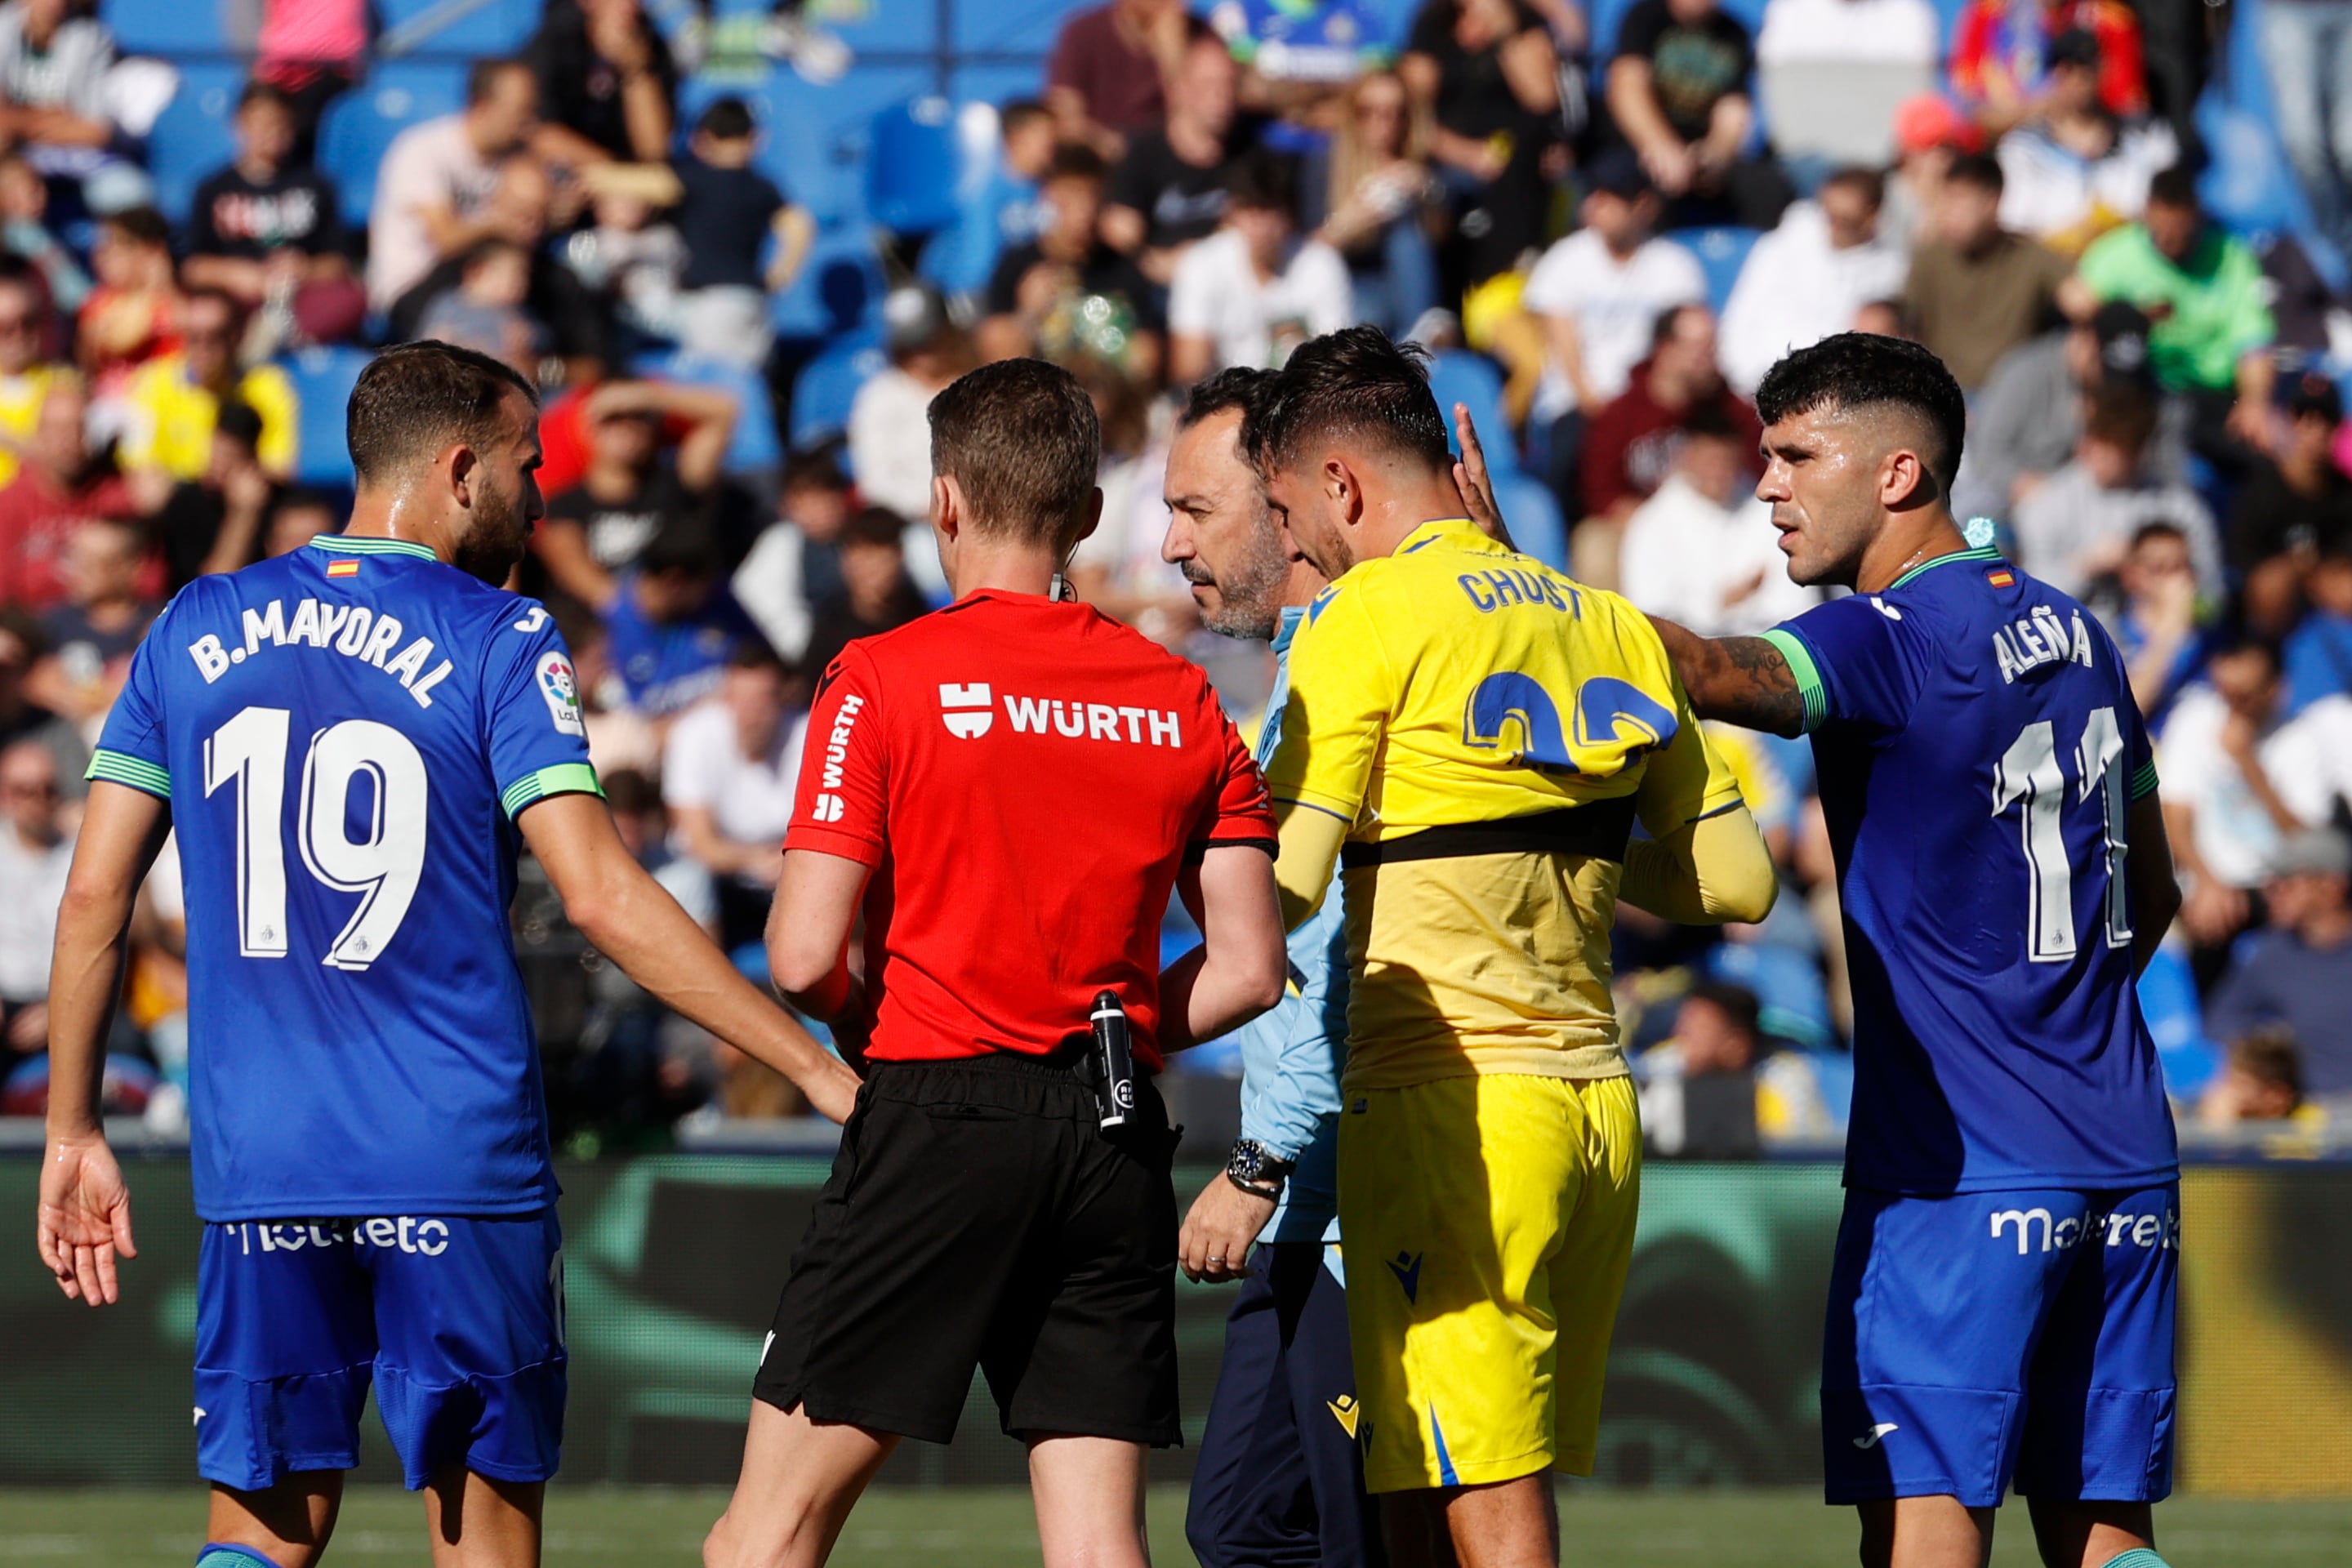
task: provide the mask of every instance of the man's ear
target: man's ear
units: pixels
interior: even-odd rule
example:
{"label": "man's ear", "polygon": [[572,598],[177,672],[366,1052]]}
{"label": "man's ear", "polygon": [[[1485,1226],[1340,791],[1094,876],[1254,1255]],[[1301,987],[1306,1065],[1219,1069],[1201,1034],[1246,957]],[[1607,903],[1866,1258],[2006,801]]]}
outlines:
{"label": "man's ear", "polygon": [[1092,536],[1099,526],[1105,501],[1103,491],[1098,487],[1091,489],[1087,508],[1086,520],[1071,542],[1073,546]]}
{"label": "man's ear", "polygon": [[1334,456],[1324,464],[1324,477],[1327,491],[1339,504],[1342,520],[1351,526],[1360,519],[1363,510],[1362,489],[1350,465],[1342,458]]}
{"label": "man's ear", "polygon": [[952,477],[935,475],[930,483],[929,504],[929,522],[944,537],[952,539],[960,535],[964,523],[963,499],[960,486]]}
{"label": "man's ear", "polygon": [[1881,477],[1881,503],[1887,510],[1904,510],[1928,504],[1937,498],[1938,487],[1917,451],[1906,447],[1896,447],[1883,460]]}
{"label": "man's ear", "polygon": [[443,462],[446,468],[450,490],[458,507],[470,509],[478,479],[479,456],[469,444],[460,442],[445,453]]}

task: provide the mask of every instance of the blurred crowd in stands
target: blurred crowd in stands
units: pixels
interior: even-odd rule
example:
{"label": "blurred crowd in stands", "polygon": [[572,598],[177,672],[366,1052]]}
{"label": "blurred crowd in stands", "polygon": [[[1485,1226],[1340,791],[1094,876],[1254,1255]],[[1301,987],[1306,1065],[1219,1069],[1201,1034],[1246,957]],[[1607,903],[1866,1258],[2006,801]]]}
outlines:
{"label": "blurred crowd in stands", "polygon": [[[1176,397],[1223,365],[1276,365],[1304,338],[1363,321],[1427,347],[1440,398],[1471,407],[1522,547],[1706,634],[1760,630],[1812,601],[1786,579],[1755,481],[1758,379],[1783,351],[1847,329],[1916,337],[1948,361],[1972,400],[1957,510],[2034,574],[2092,604],[2117,636],[2151,726],[2189,904],[2142,992],[2185,1122],[2311,1128],[2352,1092],[2352,437],[2337,386],[2352,351],[2340,290],[2352,238],[2352,5],[2266,0],[2252,37],[2308,222],[2237,234],[2206,210],[2198,106],[2231,14],[2182,0],[1633,0],[1601,18],[1564,0],[1116,0],[1067,14],[1031,96],[978,106],[988,163],[951,220],[875,236],[887,285],[836,419],[811,416],[830,350],[773,329],[818,231],[758,103],[681,88],[718,60],[708,5],[654,21],[636,0],[551,0],[527,49],[472,64],[462,109],[403,129],[377,163],[363,223],[317,161],[321,113],[371,68],[364,0],[268,0],[228,160],[167,218],[142,163],[170,69],[127,58],[79,0],[8,0],[0,10],[0,1109],[38,1110],[47,944],[89,742],[147,622],[171,591],[341,527],[334,412],[302,408],[301,355],[432,335],[499,355],[543,386],[548,514],[517,587],[547,601],[575,650],[596,761],[625,835],[683,903],[755,971],[814,680],[844,644],[924,614],[945,591],[926,526],[929,398],[982,361],[1038,353],[1078,374],[1102,417],[1104,515],[1069,574],[1087,600],[1207,667],[1237,719],[1265,700],[1267,657],[1202,628],[1182,575],[1160,559],[1160,481]],[[1670,1153],[1836,1145],[1851,1086],[1840,926],[1806,746],[1725,731],[1788,889],[1764,926],[1706,933],[1623,916],[1617,979],[1654,1146]],[[547,927],[527,882],[517,931],[539,985],[559,1123],[586,1138],[653,1136],[679,1118],[790,1114],[788,1088],[659,1012]],[[185,1075],[176,880],[165,865],[149,889],[116,1057],[117,1105],[166,1117]],[[840,42],[788,2],[758,32],[811,94],[854,66]],[[1215,1046],[1179,1070],[1238,1071]]]}

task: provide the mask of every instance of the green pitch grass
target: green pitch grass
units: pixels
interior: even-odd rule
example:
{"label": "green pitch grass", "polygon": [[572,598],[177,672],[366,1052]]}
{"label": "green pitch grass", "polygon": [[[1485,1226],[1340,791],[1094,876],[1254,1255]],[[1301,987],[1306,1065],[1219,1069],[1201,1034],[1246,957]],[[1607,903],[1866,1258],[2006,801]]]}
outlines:
{"label": "green pitch grass", "polygon": [[[1851,1516],[1823,1508],[1807,1493],[1565,1493],[1562,1513],[1567,1568],[1820,1568],[1853,1562]],[[194,1487],[182,1491],[0,1491],[0,1561],[88,1562],[115,1568],[191,1568],[202,1536],[202,1496]],[[1036,1564],[1038,1548],[1026,1495],[1013,1490],[877,1491],[859,1507],[833,1561],[844,1568],[884,1568],[932,1563],[980,1568]],[[2352,1538],[2352,1500],[2315,1503],[2242,1502],[2189,1499],[2168,1503],[2158,1513],[2163,1552],[2176,1568],[2340,1568]],[[712,1491],[584,1488],[560,1491],[550,1500],[548,1568],[624,1563],[697,1568],[700,1539],[725,1500]],[[329,1560],[426,1568],[420,1503],[395,1489],[362,1489],[350,1495]],[[1194,1562],[1181,1542],[1181,1489],[1161,1489],[1151,1497],[1150,1518],[1158,1568],[1186,1568]],[[1994,1568],[2028,1568],[2035,1562],[2021,1510],[2006,1512]]]}

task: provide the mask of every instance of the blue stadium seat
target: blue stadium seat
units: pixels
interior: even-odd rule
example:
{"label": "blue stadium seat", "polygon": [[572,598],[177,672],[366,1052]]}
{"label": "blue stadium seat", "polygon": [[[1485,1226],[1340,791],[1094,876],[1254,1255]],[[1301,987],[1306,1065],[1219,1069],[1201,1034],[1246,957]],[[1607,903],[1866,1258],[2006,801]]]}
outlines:
{"label": "blue stadium seat", "polygon": [[927,95],[883,110],[871,122],[866,157],[866,209],[872,220],[896,235],[929,235],[946,227],[957,216],[962,159],[955,131],[953,108],[944,97]]}
{"label": "blue stadium seat", "polygon": [[1453,430],[1453,406],[1457,402],[1466,405],[1493,473],[1516,472],[1520,467],[1516,440],[1503,404],[1504,380],[1491,360],[1483,354],[1465,350],[1443,350],[1433,353],[1430,366],[1431,389],[1447,426],[1449,446],[1459,455],[1459,446]]}
{"label": "blue stadium seat", "polygon": [[679,383],[724,389],[735,396],[739,411],[723,469],[732,475],[773,471],[782,464],[772,400],[764,377],[758,372],[680,350],[643,356],[631,366],[636,373]]}
{"label": "blue stadium seat", "polygon": [[378,65],[362,82],[331,104],[321,120],[318,160],[320,170],[337,181],[347,222],[364,226],[372,205],[377,171],[395,136],[413,124],[457,111],[464,106],[466,68],[461,64],[396,61]]}
{"label": "blue stadium seat", "polygon": [[837,339],[801,370],[793,389],[789,433],[792,448],[798,451],[844,433],[857,388],[888,364],[877,331],[861,331]]}
{"label": "blue stadium seat", "polygon": [[299,351],[282,362],[299,396],[299,453],[295,477],[305,485],[349,488],[352,479],[345,429],[349,401],[362,370],[373,356],[370,351],[349,347],[316,347]]}
{"label": "blue stadium seat", "polygon": [[1759,231],[1732,226],[1684,231],[1669,237],[1693,252],[1706,274],[1710,305],[1719,314],[1724,309],[1739,271],[1759,236]]}
{"label": "blue stadium seat", "polygon": [[247,79],[241,66],[222,62],[190,62],[180,65],[181,81],[177,92],[156,122],[148,139],[148,165],[156,185],[158,208],[177,226],[186,224],[195,185],[230,162],[236,153],[231,128],[237,99]]}
{"label": "blue stadium seat", "polygon": [[386,46],[395,46],[399,55],[482,57],[517,54],[538,29],[542,7],[534,0],[488,0],[469,9],[464,0],[373,0],[383,31],[378,43],[379,58],[394,54]]}
{"label": "blue stadium seat", "polygon": [[780,337],[827,341],[876,323],[887,283],[866,227],[837,223],[820,227],[809,258],[792,287],[772,300],[772,321]]}
{"label": "blue stadium seat", "polygon": [[233,46],[224,18],[224,0],[104,0],[100,8],[100,18],[113,33],[121,53],[170,56],[226,54]]}
{"label": "blue stadium seat", "polygon": [[1568,532],[1558,503],[1548,486],[1535,477],[1514,469],[1492,474],[1496,500],[1518,551],[1562,573],[1568,570]]}

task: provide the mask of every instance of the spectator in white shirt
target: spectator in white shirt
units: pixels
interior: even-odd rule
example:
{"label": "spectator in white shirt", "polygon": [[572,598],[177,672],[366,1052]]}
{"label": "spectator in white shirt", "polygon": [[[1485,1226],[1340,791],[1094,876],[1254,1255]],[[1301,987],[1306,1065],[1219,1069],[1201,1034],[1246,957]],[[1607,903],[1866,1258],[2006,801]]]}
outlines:
{"label": "spectator in white shirt", "polygon": [[1748,635],[1764,630],[1818,603],[1818,593],[1791,582],[1768,506],[1753,498],[1749,477],[1753,457],[1733,420],[1715,403],[1699,403],[1684,418],[1675,466],[1654,493],[1633,511],[1627,524],[1618,565],[1622,591],[1640,610],[1681,623],[1704,637]]}
{"label": "spectator in white shirt", "polygon": [[2179,921],[2193,944],[2209,952],[2222,951],[2250,919],[2249,891],[2259,885],[2268,864],[2286,837],[2309,826],[2273,782],[2291,773],[2294,753],[2282,745],[2283,686],[2275,650],[2264,642],[2248,640],[2217,653],[2208,665],[2208,682],[2183,692],[2165,729],[2157,760],[2163,784],[2168,835],[2188,891]]}
{"label": "spectator in white shirt", "polygon": [[1226,211],[1217,232],[1189,248],[1176,265],[1168,307],[1170,381],[1186,385],[1219,370],[1234,366],[1278,368],[1300,342],[1353,323],[1352,288],[1346,262],[1328,244],[1298,233],[1296,174],[1286,159],[1258,151],[1237,162],[1226,183]]}
{"label": "spectator in white shirt", "polygon": [[2050,46],[2048,81],[2039,113],[2004,136],[1995,153],[2006,178],[1999,210],[2003,227],[2034,237],[2067,255],[2076,254],[2105,230],[2141,217],[2152,177],[2179,162],[2179,147],[2171,128],[2161,121],[2119,121],[2099,98],[2101,47],[2095,34],[2078,27],[2060,35]]}
{"label": "spectator in white shirt", "polygon": [[84,176],[100,163],[115,132],[106,93],[107,78],[117,58],[115,42],[105,26],[89,16],[75,15],[70,0],[14,0],[0,8],[0,139],[26,144],[29,163],[42,174]]}
{"label": "spectator in white shirt", "polygon": [[468,79],[468,107],[457,113],[413,125],[394,138],[379,169],[370,222],[367,286],[371,302],[385,310],[441,262],[495,235],[487,218],[500,161],[531,144],[540,132],[538,86],[530,66],[519,60],[489,59],[476,62]]}
{"label": "spectator in white shirt", "polygon": [[1727,303],[1719,328],[1721,363],[1730,385],[1750,396],[1767,371],[1782,355],[1852,328],[1864,305],[1900,297],[1908,271],[1908,247],[1882,232],[1879,222],[1885,190],[1883,176],[1869,169],[1850,166],[1830,174],[1812,201],[1791,205],[1778,227],[1761,237],[1750,251]]}
{"label": "spectator in white shirt", "polygon": [[678,717],[665,747],[662,794],[672,818],[674,837],[686,852],[712,874],[718,889],[722,946],[731,949],[759,937],[782,867],[782,838],[791,822],[806,716],[794,700],[793,681],[778,658],[753,643],[736,653],[718,694]]}
{"label": "spectator in white shirt", "polygon": [[892,290],[883,304],[885,342],[891,366],[861,384],[853,400],[846,430],[851,473],[864,500],[895,512],[908,523],[907,569],[927,595],[944,598],[945,580],[927,522],[930,482],[929,404],[934,396],[977,363],[970,338],[949,316],[943,297],[928,284],[910,284]]}
{"label": "spectator in white shirt", "polygon": [[10,1052],[33,1054],[46,1048],[47,1027],[47,998],[58,909],[64,893],[73,845],[66,826],[56,757],[47,746],[27,738],[0,750],[0,1026]]}
{"label": "spectator in white shirt", "polygon": [[2200,591],[2217,595],[2224,587],[2217,528],[2205,500],[2183,481],[2158,477],[2146,460],[2160,416],[2156,396],[2134,382],[2109,382],[2090,392],[2074,458],[2019,502],[2012,512],[2018,561],[2031,574],[2077,598],[2088,595],[2095,583],[2116,573],[2139,529],[2158,521],[2175,526],[2188,541]]}
{"label": "spectator in white shirt", "polygon": [[1637,159],[1622,148],[1601,155],[1589,172],[1580,229],[1549,247],[1528,278],[1521,302],[1543,325],[1548,351],[1545,373],[1531,412],[1532,424],[1548,426],[1570,413],[1595,414],[1626,390],[1633,367],[1648,354],[1655,324],[1664,311],[1706,299],[1706,278],[1695,256],[1684,247],[1654,236],[1662,203]]}

